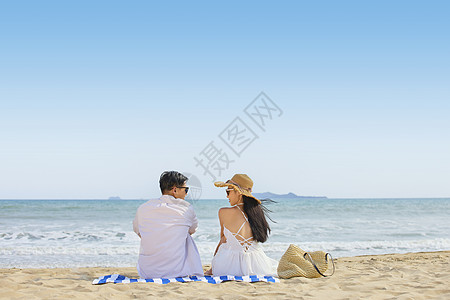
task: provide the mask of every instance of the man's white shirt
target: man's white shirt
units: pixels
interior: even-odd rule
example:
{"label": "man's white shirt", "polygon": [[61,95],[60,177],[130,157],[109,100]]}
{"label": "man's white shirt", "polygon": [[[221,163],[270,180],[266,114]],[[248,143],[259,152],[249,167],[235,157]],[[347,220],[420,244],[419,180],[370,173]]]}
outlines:
{"label": "man's white shirt", "polygon": [[198,220],[191,204],[183,199],[177,199],[169,195],[164,195],[157,199],[149,200],[138,208],[133,224],[134,231],[141,237],[140,250],[137,269],[141,278],[156,278],[179,277],[191,275],[203,276],[203,272],[199,253],[191,235],[195,232],[198,226]]}

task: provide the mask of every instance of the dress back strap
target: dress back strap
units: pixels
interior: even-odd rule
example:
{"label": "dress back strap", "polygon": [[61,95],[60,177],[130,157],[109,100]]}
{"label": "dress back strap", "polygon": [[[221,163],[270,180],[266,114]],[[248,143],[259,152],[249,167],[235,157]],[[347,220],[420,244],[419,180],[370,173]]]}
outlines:
{"label": "dress back strap", "polygon": [[240,234],[239,233],[247,221],[244,221],[236,233],[236,234]]}
{"label": "dress back strap", "polygon": [[245,219],[246,222],[248,222],[248,219],[244,212],[243,212],[239,206],[237,206],[240,211]]}
{"label": "dress back strap", "polygon": [[236,234],[240,234],[239,233],[245,224],[246,222],[247,224],[248,220],[245,214],[241,209],[239,206],[237,206],[238,208],[241,212],[245,220],[240,227],[236,233]]}

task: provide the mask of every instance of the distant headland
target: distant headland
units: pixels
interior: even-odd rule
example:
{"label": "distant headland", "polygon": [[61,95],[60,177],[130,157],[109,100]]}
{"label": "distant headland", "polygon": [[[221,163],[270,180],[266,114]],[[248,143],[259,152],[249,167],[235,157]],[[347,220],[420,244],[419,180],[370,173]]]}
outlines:
{"label": "distant headland", "polygon": [[325,196],[299,196],[293,193],[283,194],[277,194],[269,192],[266,192],[262,193],[253,193],[254,196],[259,199],[263,199],[267,198],[271,199],[280,198],[299,199],[329,199]]}

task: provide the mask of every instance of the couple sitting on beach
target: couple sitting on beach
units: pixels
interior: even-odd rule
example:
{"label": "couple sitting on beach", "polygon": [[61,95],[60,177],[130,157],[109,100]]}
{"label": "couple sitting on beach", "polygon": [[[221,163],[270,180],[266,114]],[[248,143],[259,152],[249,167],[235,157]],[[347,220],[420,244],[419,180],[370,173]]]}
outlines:
{"label": "couple sitting on beach", "polygon": [[[198,221],[192,205],[184,200],[190,188],[186,186],[188,178],[179,172],[172,171],[161,174],[160,185],[162,196],[158,199],[150,200],[139,207],[133,222],[133,229],[141,239],[137,270],[141,278],[158,278],[181,277],[193,275],[200,276],[204,275],[199,253],[191,235],[195,232],[198,226]],[[266,256],[259,243],[265,242],[270,231],[261,202],[250,193],[254,182],[245,174],[235,174],[232,179],[225,182],[215,182],[216,187],[227,187],[226,193],[231,207],[219,209],[219,218],[221,230],[219,243],[215,251],[211,269],[207,271],[205,275],[221,276],[226,275],[242,276],[249,275],[276,275],[276,268],[277,262]]]}

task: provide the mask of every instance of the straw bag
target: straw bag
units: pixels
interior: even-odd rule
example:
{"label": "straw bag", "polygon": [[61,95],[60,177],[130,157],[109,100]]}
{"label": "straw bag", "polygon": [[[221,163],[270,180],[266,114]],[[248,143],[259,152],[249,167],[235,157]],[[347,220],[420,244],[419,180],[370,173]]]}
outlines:
{"label": "straw bag", "polygon": [[[285,279],[293,277],[317,278],[322,276],[325,277],[333,275],[335,270],[334,262],[330,254],[322,251],[308,252],[303,251],[302,249],[295,245],[291,244],[280,260],[277,270],[278,276]],[[329,275],[323,275],[328,268],[330,260],[333,266],[333,272]]]}

